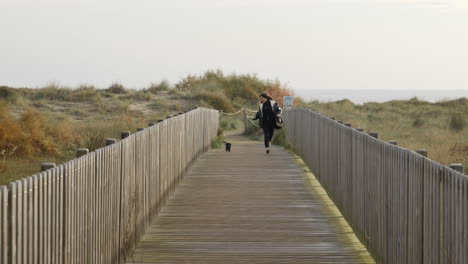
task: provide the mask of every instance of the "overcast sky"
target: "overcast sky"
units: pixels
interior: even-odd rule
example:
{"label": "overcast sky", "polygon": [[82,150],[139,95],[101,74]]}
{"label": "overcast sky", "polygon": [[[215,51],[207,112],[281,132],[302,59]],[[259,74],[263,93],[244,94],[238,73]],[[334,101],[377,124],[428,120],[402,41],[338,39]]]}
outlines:
{"label": "overcast sky", "polygon": [[279,79],[295,89],[468,89],[468,0],[234,0],[136,0],[132,1],[114,0],[0,0],[0,85],[38,87],[53,81],[70,87],[85,83],[104,88],[116,80],[130,88],[143,88],[150,83],[166,79],[173,83],[190,73],[199,74],[209,69],[220,69],[227,73],[256,73],[260,78]]}

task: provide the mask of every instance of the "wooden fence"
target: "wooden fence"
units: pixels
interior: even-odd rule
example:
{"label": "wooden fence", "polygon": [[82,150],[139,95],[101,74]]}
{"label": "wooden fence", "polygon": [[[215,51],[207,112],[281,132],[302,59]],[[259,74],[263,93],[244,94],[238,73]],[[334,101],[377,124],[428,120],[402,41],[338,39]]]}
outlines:
{"label": "wooden fence", "polygon": [[428,159],[410,150],[387,143],[339,123],[323,115],[309,110],[299,108],[284,112],[285,127],[288,140],[308,164],[362,242],[369,250],[378,263],[396,263],[421,264],[438,263],[442,264],[455,263],[468,263],[468,177],[445,166]]}
{"label": "wooden fence", "polygon": [[218,124],[218,110],[199,108],[163,121],[153,126],[131,135],[123,140],[49,170],[12,183],[8,187],[0,185],[0,264],[33,263],[123,263],[149,224],[189,167],[200,154],[208,150],[212,140],[216,135]]}

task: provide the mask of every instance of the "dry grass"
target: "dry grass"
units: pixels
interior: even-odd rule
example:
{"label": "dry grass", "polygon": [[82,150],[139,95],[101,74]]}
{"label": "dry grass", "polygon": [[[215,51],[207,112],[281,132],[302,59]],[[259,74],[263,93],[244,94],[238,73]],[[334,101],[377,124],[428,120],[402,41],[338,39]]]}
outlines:
{"label": "dry grass", "polygon": [[425,102],[415,98],[407,101],[392,101],[384,103],[368,103],[361,105],[354,104],[348,100],[326,103],[313,102],[306,104],[306,107],[351,124],[356,128],[364,128],[366,132],[379,132],[379,138],[386,141],[395,140],[403,147],[414,150],[419,149],[427,149],[429,153],[429,158],[444,164],[461,163],[468,167],[468,126],[464,124],[468,121],[468,100],[464,98],[434,103]]}
{"label": "dry grass", "polygon": [[40,167],[41,163],[48,162],[52,162],[57,164],[61,164],[69,160],[65,158],[60,158],[53,156],[40,156],[20,157],[16,156],[6,161],[7,169],[0,173],[0,185],[6,185],[10,182],[26,177],[28,177],[36,173],[40,172]]}
{"label": "dry grass", "polygon": [[106,138],[113,138],[120,139],[120,132],[125,131],[135,132],[140,127],[147,127],[149,123],[192,107],[194,103],[184,99],[170,100],[166,99],[176,95],[156,96],[150,92],[129,90],[116,84],[107,90],[98,90],[91,86],[82,86],[75,90],[53,86],[42,89],[16,89],[5,87],[0,87],[0,185],[38,173],[41,162],[55,162],[59,164],[74,158],[76,149],[83,147],[93,150],[102,147]]}
{"label": "dry grass", "polygon": [[[266,91],[277,97],[291,92],[278,81],[262,80],[254,75],[239,75],[233,74],[225,75],[220,71],[209,71],[199,76],[189,75],[173,86],[166,81],[155,83],[142,90],[132,90],[117,82],[104,89],[98,89],[91,85],[82,85],[75,90],[52,83],[40,89],[0,87],[0,185],[38,172],[41,161],[55,161],[59,163],[74,158],[76,149],[86,147],[92,151],[102,146],[106,137],[119,138],[121,131],[135,131],[139,127],[147,127],[148,123],[190,109],[195,106],[202,106],[232,112],[245,106],[251,107],[258,102],[259,93]],[[229,128],[239,125],[232,123]],[[23,162],[25,166],[18,166]]]}

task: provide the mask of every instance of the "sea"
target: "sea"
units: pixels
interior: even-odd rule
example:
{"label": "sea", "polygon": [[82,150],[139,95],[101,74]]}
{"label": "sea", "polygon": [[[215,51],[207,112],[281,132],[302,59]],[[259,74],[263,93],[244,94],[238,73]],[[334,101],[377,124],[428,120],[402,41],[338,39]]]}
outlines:
{"label": "sea", "polygon": [[468,90],[348,90],[344,89],[340,90],[330,90],[312,89],[308,90],[304,89],[299,90],[295,90],[296,95],[301,97],[307,101],[312,101],[316,100],[322,102],[330,102],[347,99],[357,104],[362,104],[368,102],[385,102],[393,100],[408,100],[416,97],[420,100],[431,102],[436,102],[440,101],[456,99],[464,97],[468,98]]}

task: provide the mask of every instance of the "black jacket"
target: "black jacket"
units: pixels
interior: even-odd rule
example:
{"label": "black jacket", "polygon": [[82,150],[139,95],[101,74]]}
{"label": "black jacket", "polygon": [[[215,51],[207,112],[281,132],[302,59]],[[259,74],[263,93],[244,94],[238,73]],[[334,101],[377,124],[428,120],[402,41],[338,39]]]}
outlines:
{"label": "black jacket", "polygon": [[[259,109],[258,111],[253,119],[254,120],[255,120],[259,119],[259,123],[261,128],[263,128],[264,123],[263,110],[263,104],[261,104],[259,105]],[[271,100],[269,101],[271,104],[273,113],[275,116],[275,117],[281,114],[282,112],[282,110],[275,101]]]}

